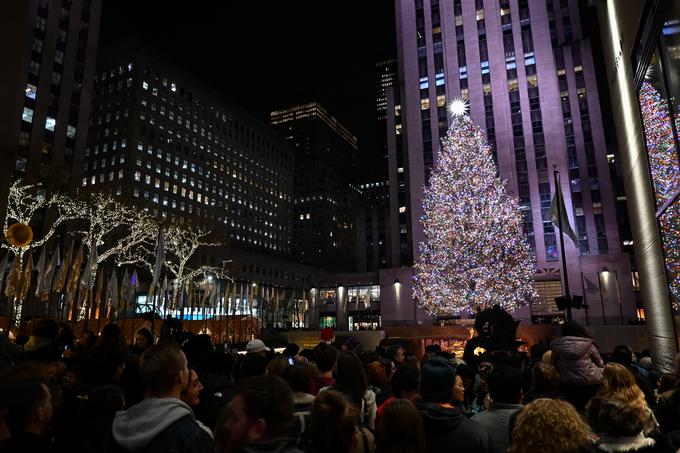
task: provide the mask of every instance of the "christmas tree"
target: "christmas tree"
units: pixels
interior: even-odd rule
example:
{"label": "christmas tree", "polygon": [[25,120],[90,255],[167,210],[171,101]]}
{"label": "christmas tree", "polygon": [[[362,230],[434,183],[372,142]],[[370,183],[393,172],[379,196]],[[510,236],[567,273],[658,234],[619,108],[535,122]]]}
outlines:
{"label": "christmas tree", "polygon": [[421,220],[426,240],[420,244],[420,255],[415,266],[414,296],[422,308],[432,315],[471,313],[477,309],[498,305],[505,309],[513,309],[531,302],[537,296],[533,287],[533,265],[530,251],[522,230],[522,217],[516,198],[506,193],[505,182],[498,177],[491,151],[480,129],[465,113],[464,101],[454,101],[452,121],[435,165],[428,185],[424,190],[424,214]]}
{"label": "christmas tree", "polygon": [[[680,187],[680,162],[673,135],[672,121],[668,103],[650,81],[644,81],[640,89],[639,98],[647,148],[648,158],[657,207],[657,209],[666,208],[659,217],[660,232],[664,247],[665,260],[668,273],[667,277],[670,291],[673,297],[673,305],[676,310],[680,308],[680,201],[676,198],[672,204],[666,206],[677,194]],[[680,112],[675,113],[676,131],[680,130]]]}

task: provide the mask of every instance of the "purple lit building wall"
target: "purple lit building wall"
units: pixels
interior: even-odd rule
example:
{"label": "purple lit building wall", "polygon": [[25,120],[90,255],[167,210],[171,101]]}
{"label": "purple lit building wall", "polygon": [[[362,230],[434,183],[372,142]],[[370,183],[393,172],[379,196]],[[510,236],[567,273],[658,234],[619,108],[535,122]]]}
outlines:
{"label": "purple lit building wall", "polygon": [[441,139],[446,133],[448,125],[447,104],[459,96],[469,100],[471,118],[482,127],[493,149],[501,177],[507,179],[508,189],[519,197],[524,219],[524,230],[535,256],[536,283],[540,298],[532,308],[533,315],[554,311],[553,298],[561,293],[559,237],[548,216],[554,186],[552,168],[554,163],[561,174],[561,183],[570,222],[578,236],[578,245],[565,236],[571,294],[585,294],[588,311],[576,310],[573,317],[596,323],[626,322],[634,316],[635,300],[631,277],[629,256],[623,252],[617,226],[616,203],[610,173],[615,157],[607,152],[590,42],[582,37],[578,4],[577,0],[415,0],[396,0],[396,18],[399,74],[399,86],[387,98],[387,119],[393,218],[399,218],[399,234],[393,235],[392,250],[400,250],[400,242],[408,240],[411,251],[400,254],[401,265],[410,265],[405,260],[418,256],[418,244],[424,239],[420,221],[422,214],[422,190],[436,161]]}

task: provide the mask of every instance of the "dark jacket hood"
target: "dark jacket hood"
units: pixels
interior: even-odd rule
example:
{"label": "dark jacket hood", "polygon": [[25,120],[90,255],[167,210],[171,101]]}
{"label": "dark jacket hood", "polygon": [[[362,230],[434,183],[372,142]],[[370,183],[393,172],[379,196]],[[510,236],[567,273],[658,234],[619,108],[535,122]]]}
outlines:
{"label": "dark jacket hood", "polygon": [[460,409],[454,407],[450,408],[444,407],[436,403],[421,402],[416,403],[419,410],[420,409],[424,422],[432,432],[453,432],[467,418]]}

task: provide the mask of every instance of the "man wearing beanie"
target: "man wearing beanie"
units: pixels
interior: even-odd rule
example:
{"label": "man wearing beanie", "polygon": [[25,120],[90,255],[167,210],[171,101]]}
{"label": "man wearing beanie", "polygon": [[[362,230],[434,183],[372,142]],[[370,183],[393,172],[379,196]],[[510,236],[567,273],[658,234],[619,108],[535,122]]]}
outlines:
{"label": "man wearing beanie", "polygon": [[477,452],[484,453],[493,451],[492,442],[487,432],[483,427],[467,418],[460,409],[455,407],[450,404],[453,398],[453,389],[455,382],[455,372],[447,360],[442,357],[435,357],[428,360],[423,364],[421,372],[421,390],[422,400],[417,403],[423,417],[427,443],[427,452],[432,453],[444,451],[452,451]]}

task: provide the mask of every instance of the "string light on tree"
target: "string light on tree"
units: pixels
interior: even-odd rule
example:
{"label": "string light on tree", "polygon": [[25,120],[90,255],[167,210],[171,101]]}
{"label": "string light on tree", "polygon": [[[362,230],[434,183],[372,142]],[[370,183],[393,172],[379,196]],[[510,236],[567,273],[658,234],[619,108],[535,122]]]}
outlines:
{"label": "string light on tree", "polygon": [[[680,188],[680,164],[673,134],[671,114],[668,104],[650,81],[646,80],[642,84],[639,96],[641,111],[645,134],[650,171],[655,194],[657,209],[665,208],[664,212],[659,216],[659,222],[661,237],[664,247],[665,262],[668,272],[669,289],[673,297],[673,304],[676,309],[680,308],[680,202],[677,198],[671,203]],[[680,115],[676,115],[676,130],[679,125]]]}
{"label": "string light on tree", "polygon": [[531,254],[522,230],[522,218],[517,199],[506,193],[505,183],[498,178],[490,150],[479,127],[467,115],[467,101],[458,98],[448,106],[452,116],[451,124],[429,182],[424,191],[424,214],[421,220],[426,240],[420,244],[420,254],[415,265],[414,296],[422,308],[432,315],[469,313],[496,304],[510,310],[529,303],[537,296],[533,286],[533,267]]}

